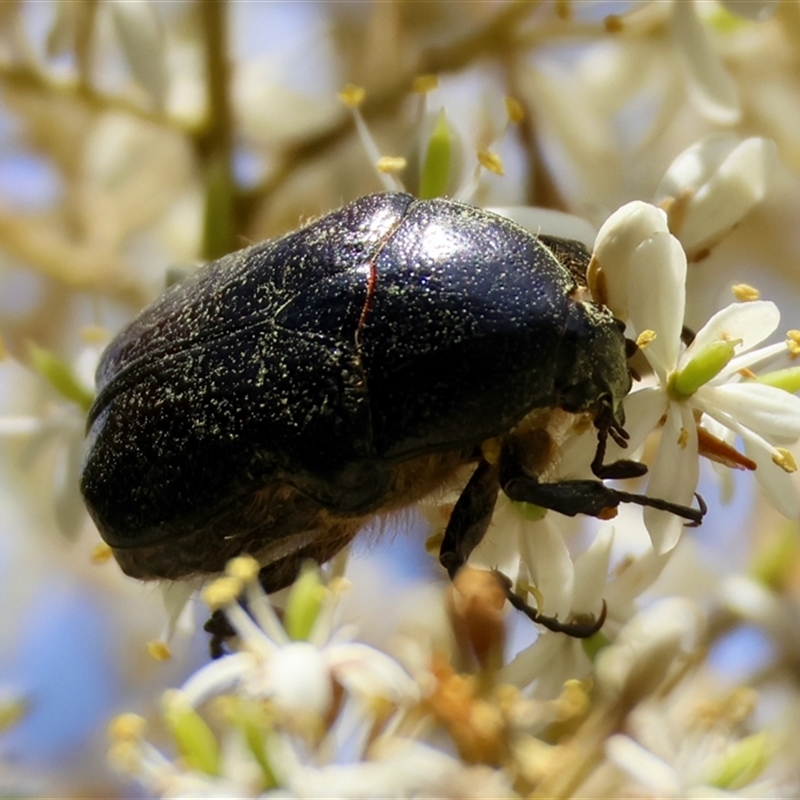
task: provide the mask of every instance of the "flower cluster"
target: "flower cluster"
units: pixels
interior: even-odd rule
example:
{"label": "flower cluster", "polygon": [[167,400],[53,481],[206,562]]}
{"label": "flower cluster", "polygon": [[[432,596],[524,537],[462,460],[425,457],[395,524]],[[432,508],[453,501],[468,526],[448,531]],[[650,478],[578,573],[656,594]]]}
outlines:
{"label": "flower cluster", "polygon": [[[122,713],[111,722],[111,764],[154,797],[797,797],[800,793],[796,737],[800,641],[798,445],[800,438],[800,334],[789,289],[796,289],[800,84],[796,67],[798,4],[773,0],[668,0],[619,4],[573,2],[368,4],[355,16],[350,4],[18,2],[0,10],[0,73],[3,155],[0,159],[0,323],[11,357],[2,364],[3,524],[10,529],[17,494],[34,498],[36,534],[47,535],[41,496],[52,496],[57,527],[71,538],[90,525],[77,488],[99,331],[89,321],[115,330],[163,286],[163,264],[213,259],[377,188],[363,149],[385,190],[456,198],[505,215],[532,232],[583,243],[589,270],[572,300],[606,305],[625,327],[634,387],[624,400],[625,423],[605,443],[603,463],[635,477],[605,482],[619,506],[572,518],[500,495],[487,533],[451,586],[415,562],[425,588],[387,587],[376,556],[350,559],[351,588],[338,561],[326,571],[309,566],[282,596],[266,597],[251,558],[236,559],[205,591],[220,659],[206,662],[207,642],[175,637],[193,620],[191,598],[208,577],[161,586],[170,617],[163,638],[142,648],[138,632],[159,626],[134,584],[109,565],[84,580],[89,548],[39,547],[42,537],[20,530],[26,559],[49,558],[47,571],[15,574],[18,542],[0,553],[3,598],[11,624],[1,631],[21,680],[0,710],[2,790],[12,795],[109,790],[88,729],[114,712],[109,701],[64,703],[59,673],[26,669],[31,660],[67,675],[100,661],[133,709],[167,686],[158,721]],[[591,415],[554,410],[547,422],[553,456],[535,477],[542,483],[597,481],[599,440]],[[32,598],[51,611],[45,584],[84,600],[102,586],[103,647],[66,647],[27,607]],[[451,484],[378,527],[403,528],[421,510],[438,546],[470,465]],[[71,776],[30,775],[51,718],[68,730]],[[17,155],[20,186],[48,183],[47,198],[17,200],[8,151]],[[196,644],[203,665],[188,677],[184,658]],[[704,522],[693,529],[676,510]],[[111,558],[102,545],[90,558]]]}

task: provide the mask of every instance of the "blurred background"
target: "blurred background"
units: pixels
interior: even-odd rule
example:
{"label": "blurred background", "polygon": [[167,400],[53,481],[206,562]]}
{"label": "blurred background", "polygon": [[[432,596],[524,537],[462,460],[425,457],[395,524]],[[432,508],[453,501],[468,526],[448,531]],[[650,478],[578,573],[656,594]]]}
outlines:
{"label": "blurred background", "polygon": [[[170,266],[188,268],[273,235],[383,186],[339,94],[350,83],[367,91],[360,110],[381,154],[407,159],[399,178],[410,192],[418,189],[420,159],[436,115],[444,108],[454,140],[448,194],[475,183],[471,201],[479,205],[531,205],[571,212],[597,227],[615,208],[632,199],[651,199],[670,161],[697,139],[716,130],[770,137],[779,145],[780,169],[768,198],[711,253],[690,265],[689,325],[732,301],[729,285],[743,280],[779,302],[786,327],[800,327],[800,137],[800,5],[796,2],[678,3],[536,2],[365,2],[148,2],[7,0],[0,5],[0,590],[0,792],[5,796],[138,796],[108,772],[105,762],[107,720],[124,709],[153,713],[160,689],[177,684],[207,658],[204,635],[177,639],[170,662],[154,661],[144,645],[162,634],[166,619],[160,589],[128,579],[96,549],[100,541],[80,502],[76,484],[82,456],[83,420],[98,356],[111,336],[164,289]],[[691,546],[700,584],[752,564],[756,554],[780,552],[784,569],[775,589],[791,621],[800,588],[794,524],[765,509],[754,483],[736,479],[735,503],[719,508]],[[423,550],[424,524],[411,514],[398,524],[409,534],[387,537],[355,554],[355,602],[386,609],[391,581],[430,583],[436,574]],[[800,660],[800,636],[733,624],[712,655],[738,679]],[[479,152],[499,155],[503,174],[480,168]],[[725,497],[711,484],[701,491],[717,506]],[[510,123],[506,98],[513,98],[520,112]]]}

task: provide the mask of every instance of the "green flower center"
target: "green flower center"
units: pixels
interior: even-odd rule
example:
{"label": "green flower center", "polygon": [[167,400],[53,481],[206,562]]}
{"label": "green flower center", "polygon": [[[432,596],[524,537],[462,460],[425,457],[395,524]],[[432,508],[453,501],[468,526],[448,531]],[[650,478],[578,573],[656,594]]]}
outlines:
{"label": "green flower center", "polygon": [[667,390],[671,398],[676,401],[684,401],[691,397],[698,389],[718,375],[724,369],[735,355],[735,347],[743,343],[741,339],[731,340],[719,339],[709,343],[698,350],[688,362],[680,369],[674,371],[669,377]]}

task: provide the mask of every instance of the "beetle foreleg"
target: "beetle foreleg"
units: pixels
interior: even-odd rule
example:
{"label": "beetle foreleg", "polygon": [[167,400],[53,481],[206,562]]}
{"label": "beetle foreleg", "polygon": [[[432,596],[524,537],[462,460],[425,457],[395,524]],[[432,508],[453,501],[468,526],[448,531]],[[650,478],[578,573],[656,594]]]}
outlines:
{"label": "beetle foreleg", "polygon": [[596,480],[569,480],[556,483],[539,483],[532,475],[512,476],[505,480],[501,479],[501,486],[508,497],[514,501],[531,503],[570,516],[581,514],[592,516],[602,516],[605,511],[615,508],[621,503],[632,503],[665,511],[688,520],[695,525],[701,524],[705,511],[704,503],[700,502],[700,509],[695,509],[670,502],[665,500],[613,489]]}
{"label": "beetle foreleg", "polygon": [[639,462],[624,459],[616,461],[610,464],[603,464],[609,432],[608,428],[602,427],[597,430],[598,442],[596,452],[591,467],[593,474],[602,480],[607,479],[619,480],[640,477],[647,473],[647,466]]}
{"label": "beetle foreleg", "polygon": [[448,523],[440,549],[439,560],[452,580],[460,569],[467,561],[471,553],[480,542],[485,534],[493,514],[499,489],[498,478],[498,467],[482,459],[456,503]]}

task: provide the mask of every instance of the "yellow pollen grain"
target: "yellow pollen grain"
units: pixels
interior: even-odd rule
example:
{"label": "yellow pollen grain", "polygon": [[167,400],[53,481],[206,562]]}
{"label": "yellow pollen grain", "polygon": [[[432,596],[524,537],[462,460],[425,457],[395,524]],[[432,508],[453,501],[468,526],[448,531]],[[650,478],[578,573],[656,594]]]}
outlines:
{"label": "yellow pollen grain", "polygon": [[109,748],[107,757],[110,764],[115,771],[125,774],[134,775],[138,774],[141,768],[142,758],[141,750],[138,744],[130,741],[115,741]]}
{"label": "yellow pollen grain", "polygon": [[99,325],[86,325],[81,328],[80,332],[80,336],[83,342],[87,344],[101,344],[107,341],[109,337],[107,329]]}
{"label": "yellow pollen grain", "polygon": [[505,104],[508,117],[511,122],[518,125],[525,117],[525,112],[523,107],[520,102],[513,97],[509,96],[505,96]]}
{"label": "yellow pollen grain", "polygon": [[772,462],[788,473],[793,473],[797,471],[797,465],[793,455],[790,451],[784,448],[776,447],[772,457]]}
{"label": "yellow pollen grain", "polygon": [[642,350],[648,347],[657,337],[656,332],[648,329],[643,331],[637,336],[636,343],[637,347]]}
{"label": "yellow pollen grain", "polygon": [[351,84],[347,84],[344,89],[337,93],[338,98],[349,108],[354,109],[359,107],[365,99],[366,93],[364,88]]}
{"label": "yellow pollen grain", "polygon": [[242,581],[238,578],[230,576],[226,576],[217,579],[207,586],[203,591],[201,596],[204,602],[213,610],[221,608],[236,602],[243,588]]}
{"label": "yellow pollen grain", "polygon": [[227,576],[238,580],[245,584],[251,583],[257,580],[260,570],[260,564],[254,557],[245,555],[236,557],[229,560],[226,565],[225,571]]}
{"label": "yellow pollen grain", "polygon": [[502,160],[499,155],[487,149],[480,149],[477,154],[478,161],[486,170],[500,176],[504,175],[504,170]]}
{"label": "yellow pollen grain", "polygon": [[587,683],[576,679],[570,679],[565,682],[562,693],[556,700],[556,713],[560,721],[567,721],[584,716],[590,708]]}
{"label": "yellow pollen grain", "polygon": [[788,331],[787,332],[786,345],[791,354],[794,356],[800,355],[800,330],[793,329]]}
{"label": "yellow pollen grain", "polygon": [[682,427],[678,439],[678,445],[683,449],[685,449],[688,443],[689,439],[689,431],[684,427]]}
{"label": "yellow pollen grain", "polygon": [[113,718],[108,725],[108,735],[110,739],[125,741],[139,741],[144,737],[146,730],[146,722],[144,718],[138,715],[131,713],[122,713]]}
{"label": "yellow pollen grain", "polygon": [[434,74],[425,74],[418,76],[413,80],[412,87],[413,92],[422,94],[430,92],[438,87],[438,76]]}
{"label": "yellow pollen grain", "polygon": [[396,156],[382,156],[376,164],[376,169],[382,173],[396,173],[405,169],[407,162],[405,158]]}
{"label": "yellow pollen grain", "polygon": [[606,32],[614,34],[619,33],[623,30],[624,24],[622,16],[615,14],[611,14],[604,17],[603,24]]}
{"label": "yellow pollen grain", "polygon": [[757,376],[753,371],[747,368],[742,368],[737,371],[743,377],[749,379],[755,379]]}
{"label": "yellow pollen grain", "polygon": [[99,564],[105,563],[109,561],[113,554],[112,548],[104,542],[102,542],[95,545],[92,549],[90,556],[92,563]]}
{"label": "yellow pollen grain", "polygon": [[756,288],[744,283],[732,285],[731,290],[737,301],[744,302],[751,302],[760,299],[760,293]]}
{"label": "yellow pollen grain", "polygon": [[148,653],[154,660],[161,662],[171,659],[172,655],[168,644],[161,640],[151,640],[146,645]]}

